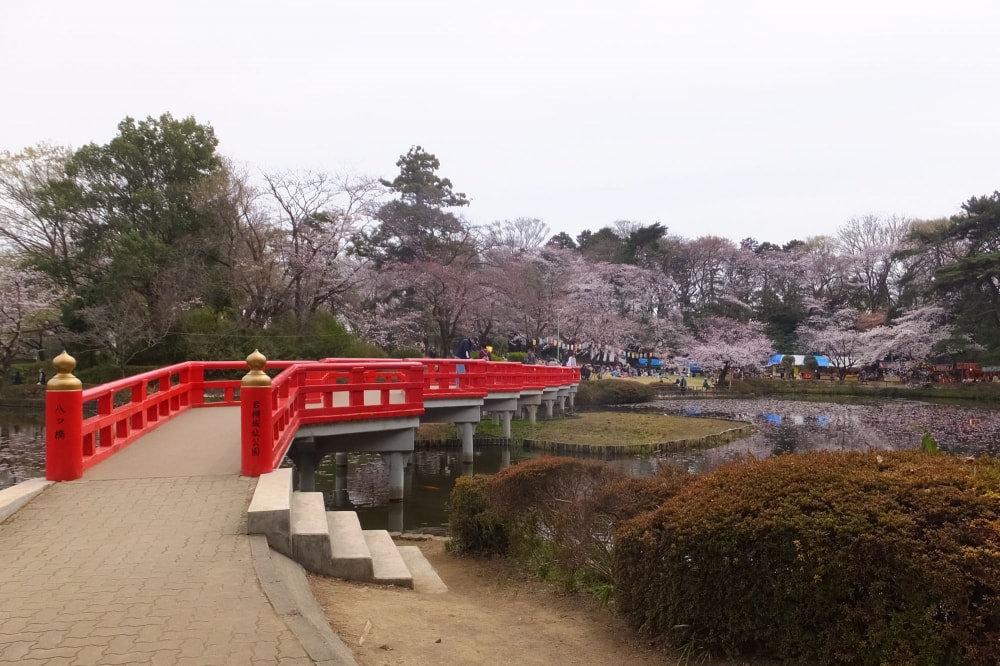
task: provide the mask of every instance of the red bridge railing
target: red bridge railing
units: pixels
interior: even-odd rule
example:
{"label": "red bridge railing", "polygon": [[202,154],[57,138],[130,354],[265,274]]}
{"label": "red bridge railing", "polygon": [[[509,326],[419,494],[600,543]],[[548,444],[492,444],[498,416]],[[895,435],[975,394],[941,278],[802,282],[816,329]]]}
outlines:
{"label": "red bridge railing", "polygon": [[[325,359],[321,361],[268,361],[255,352],[245,361],[189,361],[85,389],[72,374],[76,362],[64,353],[54,361],[58,374],[49,382],[46,401],[46,477],[51,480],[79,479],[85,470],[113,455],[172,418],[191,408],[241,406],[242,472],[250,476],[268,472],[279,466],[300,426],[306,424],[422,415],[425,399],[452,397],[482,398],[493,392],[516,392],[565,386],[580,381],[579,369],[554,366],[529,366],[517,363],[451,359]],[[280,371],[273,379],[262,371],[266,369]],[[250,365],[251,371],[240,379],[239,375]]]}

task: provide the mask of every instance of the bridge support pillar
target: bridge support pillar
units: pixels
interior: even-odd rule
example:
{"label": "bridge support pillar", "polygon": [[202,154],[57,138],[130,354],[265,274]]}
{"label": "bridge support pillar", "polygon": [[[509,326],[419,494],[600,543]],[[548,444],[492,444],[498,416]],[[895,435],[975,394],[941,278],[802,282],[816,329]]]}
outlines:
{"label": "bridge support pillar", "polygon": [[549,400],[544,400],[544,403],[546,411],[546,418],[551,419],[554,415],[554,406],[555,402],[554,398]]}
{"label": "bridge support pillar", "polygon": [[514,413],[510,411],[504,411],[499,414],[501,418],[502,426],[502,436],[509,439],[511,436],[511,421]]}
{"label": "bridge support pillar", "polygon": [[511,455],[510,448],[507,444],[501,449],[501,458],[500,469],[505,469],[509,467],[511,463]]}
{"label": "bridge support pillar", "polygon": [[402,502],[398,502],[394,503],[391,503],[388,508],[388,531],[400,533],[404,531],[404,511]]}
{"label": "bridge support pillar", "polygon": [[566,397],[561,395],[558,399],[559,406],[559,410],[561,414],[566,414]]}
{"label": "bridge support pillar", "polygon": [[576,391],[572,389],[569,395],[568,399],[570,410],[575,412],[575,399]]}
{"label": "bridge support pillar", "polygon": [[335,455],[335,465],[338,467],[348,467],[348,452],[336,452]]}
{"label": "bridge support pillar", "polygon": [[342,466],[338,465],[335,469],[335,481],[333,497],[334,506],[338,508],[349,508],[349,496],[347,488],[347,465]]}
{"label": "bridge support pillar", "polygon": [[473,443],[476,424],[472,423],[457,423],[456,426],[459,432],[462,442],[462,463],[472,463],[474,456],[474,447]]}
{"label": "bridge support pillar", "polygon": [[298,477],[298,487],[301,492],[315,492],[315,480],[318,463],[315,439],[310,437],[295,440],[295,454],[294,461]]}
{"label": "bridge support pillar", "polygon": [[403,501],[404,493],[404,480],[405,460],[406,454],[403,452],[391,452],[384,454],[388,457],[389,467],[389,498],[390,502],[399,502]]}
{"label": "bridge support pillar", "polygon": [[529,423],[533,424],[536,423],[538,405],[526,405],[525,408],[527,410]]}

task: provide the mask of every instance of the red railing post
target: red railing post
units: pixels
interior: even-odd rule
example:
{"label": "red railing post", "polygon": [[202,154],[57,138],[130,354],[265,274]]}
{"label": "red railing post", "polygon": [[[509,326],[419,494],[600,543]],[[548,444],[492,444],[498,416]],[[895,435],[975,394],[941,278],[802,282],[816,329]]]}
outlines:
{"label": "red railing post", "polygon": [[272,392],[271,379],[263,372],[267,359],[256,349],[246,360],[250,370],[242,379],[240,394],[241,416],[241,473],[245,476],[256,476],[273,471],[274,430],[273,425]]}
{"label": "red railing post", "polygon": [[83,473],[83,452],[82,429],[83,416],[82,383],[71,373],[76,366],[76,360],[64,351],[52,361],[58,372],[46,385],[46,423],[46,479],[54,481],[67,481],[81,478]]}

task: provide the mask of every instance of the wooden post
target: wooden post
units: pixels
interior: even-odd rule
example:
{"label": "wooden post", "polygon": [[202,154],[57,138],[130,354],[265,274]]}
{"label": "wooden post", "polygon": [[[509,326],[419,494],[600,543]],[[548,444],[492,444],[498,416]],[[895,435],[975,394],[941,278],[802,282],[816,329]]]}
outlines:
{"label": "wooden post", "polygon": [[250,370],[242,379],[240,394],[241,416],[241,473],[245,476],[256,476],[273,471],[274,428],[273,424],[271,379],[263,371],[268,359],[256,349],[246,360]]}
{"label": "wooden post", "polygon": [[46,445],[46,479],[53,481],[67,481],[81,478],[83,473],[83,456],[82,423],[83,419],[82,382],[72,374],[76,366],[76,360],[64,351],[52,361],[58,373],[46,385],[45,415]]}

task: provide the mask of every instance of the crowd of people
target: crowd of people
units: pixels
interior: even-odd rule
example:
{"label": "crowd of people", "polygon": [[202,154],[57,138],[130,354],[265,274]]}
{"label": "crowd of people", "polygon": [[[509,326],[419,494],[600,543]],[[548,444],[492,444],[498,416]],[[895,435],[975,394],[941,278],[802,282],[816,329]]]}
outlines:
{"label": "crowd of people", "polygon": [[[544,359],[539,357],[533,347],[529,348],[522,363],[529,365],[564,365],[568,367],[579,367],[582,381],[599,380],[606,377],[619,378],[657,377],[661,381],[666,381],[669,375],[664,368],[645,368],[632,366],[626,363],[608,364],[580,363],[577,354],[573,352],[568,353],[563,361],[559,357]],[[462,337],[456,344],[454,350],[455,357],[461,359],[472,359],[474,353],[478,352],[478,358],[485,360],[494,360],[491,347],[481,345],[478,336]],[[685,375],[672,379],[682,393],[686,392],[688,385],[688,379]],[[707,390],[712,387],[707,377],[699,378],[701,388]],[[460,367],[459,372],[464,372],[464,367]]]}

